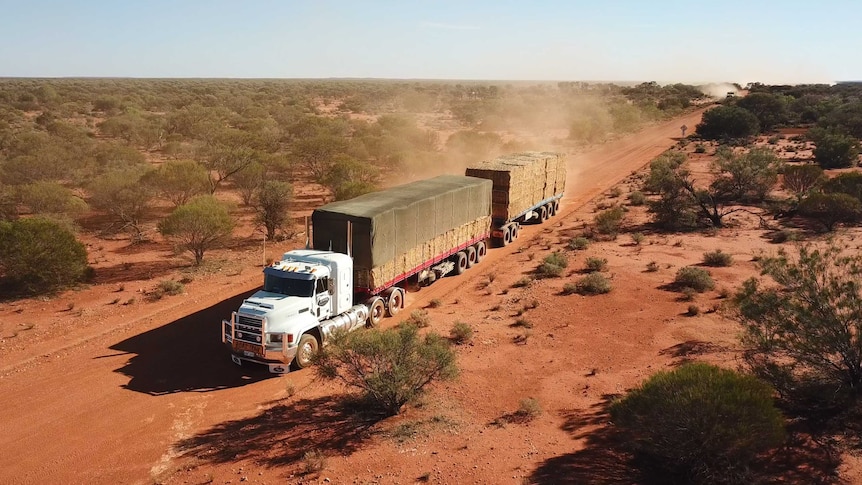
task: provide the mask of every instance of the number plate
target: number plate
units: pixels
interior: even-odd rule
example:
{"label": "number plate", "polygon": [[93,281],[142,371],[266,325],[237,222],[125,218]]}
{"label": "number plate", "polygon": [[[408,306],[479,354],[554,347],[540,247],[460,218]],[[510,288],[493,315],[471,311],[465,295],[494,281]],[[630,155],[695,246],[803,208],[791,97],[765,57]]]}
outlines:
{"label": "number plate", "polygon": [[236,340],[233,343],[234,349],[238,351],[242,351],[245,356],[251,356],[264,357],[264,352],[262,346],[252,344]]}

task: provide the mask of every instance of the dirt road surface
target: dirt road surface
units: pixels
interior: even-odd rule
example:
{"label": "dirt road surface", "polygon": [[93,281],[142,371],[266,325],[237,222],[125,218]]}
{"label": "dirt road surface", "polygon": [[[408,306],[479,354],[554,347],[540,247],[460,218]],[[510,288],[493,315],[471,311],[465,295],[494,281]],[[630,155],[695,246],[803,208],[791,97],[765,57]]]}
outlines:
{"label": "dirt road surface", "polygon": [[[234,367],[218,340],[218,322],[229,314],[257,284],[258,273],[250,270],[240,279],[214,278],[211,290],[181,297],[181,303],[154,315],[136,314],[132,311],[104,322],[102,331],[71,346],[59,335],[49,347],[32,348],[28,358],[0,364],[0,405],[5,410],[0,419],[0,483],[151,483],[176,471],[174,443],[222,423],[257,414],[265,405],[285,396],[285,383],[262,370]],[[558,220],[565,220],[574,210],[641,167],[676,142],[680,125],[695,126],[703,112],[699,111],[570,157],[567,193]],[[435,298],[450,298],[461,288],[492,270],[505,271],[506,258],[538,235],[542,226],[527,226],[513,246],[492,250],[483,264],[460,278],[447,278],[408,297],[410,308],[418,308]],[[290,376],[298,389],[309,384],[312,376],[302,372]]]}

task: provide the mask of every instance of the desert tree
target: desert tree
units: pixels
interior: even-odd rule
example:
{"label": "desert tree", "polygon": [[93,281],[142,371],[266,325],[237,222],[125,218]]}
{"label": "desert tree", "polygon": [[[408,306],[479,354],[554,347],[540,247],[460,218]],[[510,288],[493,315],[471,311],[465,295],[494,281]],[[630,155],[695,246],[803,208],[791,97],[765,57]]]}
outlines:
{"label": "desert tree", "polygon": [[775,128],[789,122],[791,114],[789,110],[789,99],[785,95],[760,92],[756,92],[740,98],[736,102],[736,106],[747,110],[755,115],[759,123],[761,131],[766,132],[772,131]]}
{"label": "desert tree", "polygon": [[367,162],[363,162],[353,157],[344,154],[335,156],[320,182],[332,191],[336,200],[346,200],[375,190],[378,182],[378,169],[374,166]]}
{"label": "desert tree", "polygon": [[74,234],[58,222],[38,217],[0,222],[0,280],[6,288],[6,294],[40,294],[49,293],[84,280],[90,272],[88,265],[87,253],[84,245],[75,238]]}
{"label": "desert tree", "polygon": [[782,171],[782,184],[785,189],[793,192],[799,202],[812,189],[825,181],[826,178],[821,167],[813,164],[803,164],[801,165],[789,165],[784,167]]}
{"label": "desert tree", "polygon": [[55,182],[38,182],[17,187],[20,202],[36,214],[48,214],[74,216],[82,213],[88,209],[87,204],[71,190]]}
{"label": "desert tree", "polygon": [[200,265],[207,250],[218,246],[230,237],[234,226],[234,222],[225,203],[219,201],[210,195],[196,197],[187,203],[176,208],[169,216],[158,223],[158,229],[161,234],[175,243],[179,249],[190,252],[195,257],[195,265]]}
{"label": "desert tree", "polygon": [[316,181],[323,180],[332,164],[332,160],[338,155],[347,153],[349,144],[346,138],[330,134],[319,134],[310,138],[301,139],[292,144],[291,149],[292,154],[299,164],[308,170]]}
{"label": "desert tree", "polygon": [[210,180],[207,170],[199,163],[189,160],[182,160],[178,161],[169,161],[145,175],[143,182],[151,186],[162,197],[168,200],[176,207],[183,205],[193,197],[207,192],[210,188]]}
{"label": "desert tree", "polygon": [[261,187],[257,195],[255,207],[256,213],[256,221],[264,228],[267,239],[274,240],[279,232],[285,228],[290,221],[288,210],[292,203],[293,189],[289,183],[281,181],[271,180],[265,182]]}
{"label": "desert tree", "polygon": [[210,192],[214,193],[223,182],[250,165],[263,159],[265,152],[261,149],[265,142],[254,135],[235,129],[225,129],[220,132],[219,138],[208,145],[206,150],[207,154],[202,162],[210,175]]}
{"label": "desert tree", "polygon": [[723,177],[717,177],[709,186],[703,187],[697,184],[684,162],[680,163],[679,158],[675,156],[672,160],[651,164],[651,171],[644,188],[659,193],[659,199],[649,204],[655,223],[661,227],[676,229],[695,226],[700,221],[708,221],[714,227],[723,227],[725,217],[743,209],[732,205],[736,188]]}
{"label": "desert tree", "polygon": [[761,259],[758,264],[763,274],[772,281],[765,284],[761,279],[751,278],[744,283],[735,296],[736,310],[744,328],[745,361],[756,374],[769,381],[786,397],[811,397],[828,400],[846,398],[856,399],[862,390],[862,278],[862,258],[857,254],[845,255],[837,244],[831,242],[822,248],[806,245],[800,246],[796,255],[792,256],[781,250],[777,256]]}
{"label": "desert tree", "polygon": [[838,175],[825,181],[822,186],[823,193],[841,193],[849,195],[862,201],[862,173],[858,172],[845,172]]}
{"label": "desert tree", "polygon": [[809,194],[800,201],[798,208],[799,214],[816,221],[822,225],[826,231],[833,231],[838,223],[852,224],[862,219],[862,202],[850,195],[842,193],[825,193],[815,192]]}
{"label": "desert tree", "polygon": [[244,205],[248,206],[252,204],[260,188],[266,180],[267,170],[265,165],[259,162],[255,161],[238,172],[233,177],[233,185],[239,192]]}
{"label": "desert tree", "polygon": [[701,123],[697,124],[696,131],[702,137],[710,140],[747,138],[757,134],[760,130],[759,122],[756,116],[746,109],[735,106],[719,106],[706,111],[703,115]]}
{"label": "desert tree", "polygon": [[827,169],[852,167],[856,165],[858,161],[859,151],[859,144],[858,140],[851,136],[837,132],[830,132],[819,130],[811,130],[814,132],[809,134],[815,142],[815,147],[813,152],[815,160],[822,168]]}
{"label": "desert tree", "polygon": [[113,215],[117,222],[121,224],[121,229],[129,231],[133,242],[139,242],[144,239],[142,222],[144,217],[151,207],[152,200],[154,193],[151,185],[141,182],[148,170],[144,168],[127,168],[107,172],[94,179],[88,187],[91,196],[90,203],[93,207]]}
{"label": "desert tree", "polygon": [[715,192],[726,193],[729,198],[740,201],[762,201],[777,182],[779,172],[781,168],[781,161],[773,151],[767,148],[755,148],[743,154],[736,154],[732,152],[725,152],[726,156],[721,156],[712,164],[712,170],[716,175],[712,185]]}

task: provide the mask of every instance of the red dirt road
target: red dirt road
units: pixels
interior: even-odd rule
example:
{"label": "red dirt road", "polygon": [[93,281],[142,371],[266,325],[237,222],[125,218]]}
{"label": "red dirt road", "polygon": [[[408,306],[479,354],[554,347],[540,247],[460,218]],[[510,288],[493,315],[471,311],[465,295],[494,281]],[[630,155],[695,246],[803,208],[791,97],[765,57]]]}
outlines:
{"label": "red dirt road", "polygon": [[[174,444],[220,423],[257,414],[270,403],[286,396],[284,380],[270,377],[263,369],[235,368],[218,341],[218,324],[258,282],[258,271],[246,271],[241,278],[214,275],[203,290],[177,297],[178,303],[155,314],[146,314],[146,305],[137,306],[122,317],[105,318],[92,335],[71,347],[61,336],[48,340],[49,345],[30,348],[29,359],[0,359],[0,405],[5,410],[0,420],[0,483],[151,483],[176,472]],[[696,126],[702,110],[580,154],[570,155],[567,193],[561,213],[553,222],[569,218],[574,210],[635,171],[675,143],[681,124]],[[542,226],[527,226],[513,246],[491,251],[483,264],[461,278],[447,278],[411,296],[408,303],[415,308],[435,298],[453,297],[459,289],[493,270],[503,271],[504,258],[523,247],[542,230]],[[300,390],[311,383],[310,373],[291,375],[291,382]]]}

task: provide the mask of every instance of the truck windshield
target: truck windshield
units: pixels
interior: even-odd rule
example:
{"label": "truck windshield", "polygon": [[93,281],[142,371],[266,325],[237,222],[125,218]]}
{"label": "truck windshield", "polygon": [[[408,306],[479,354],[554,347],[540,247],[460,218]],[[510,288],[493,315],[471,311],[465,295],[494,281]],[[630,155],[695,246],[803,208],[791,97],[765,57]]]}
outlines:
{"label": "truck windshield", "polygon": [[277,293],[289,296],[309,297],[313,296],[314,284],[314,280],[304,280],[288,278],[283,278],[272,275],[265,275],[263,290],[267,292]]}

